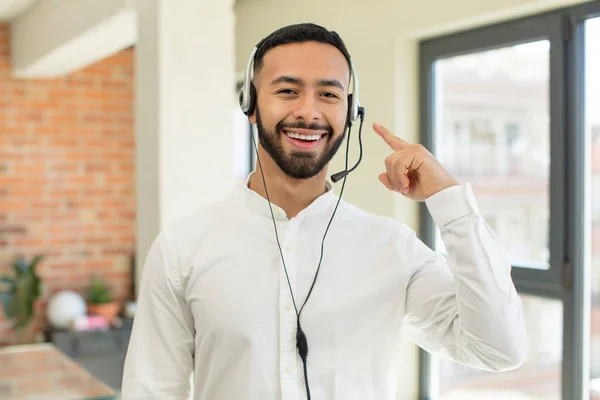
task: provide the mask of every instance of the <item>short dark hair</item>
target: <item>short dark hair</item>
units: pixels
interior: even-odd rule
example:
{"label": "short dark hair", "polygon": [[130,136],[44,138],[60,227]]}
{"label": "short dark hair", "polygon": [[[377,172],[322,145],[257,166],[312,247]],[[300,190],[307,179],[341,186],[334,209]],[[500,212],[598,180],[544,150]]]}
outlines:
{"label": "short dark hair", "polygon": [[351,66],[350,55],[341,37],[334,31],[330,31],[323,27],[312,23],[302,23],[283,27],[275,31],[261,41],[257,46],[257,51],[254,58],[254,73],[258,72],[263,67],[263,58],[267,51],[275,47],[287,44],[298,43],[313,41],[331,45],[337,48],[343,55],[348,63],[349,69],[351,72]]}

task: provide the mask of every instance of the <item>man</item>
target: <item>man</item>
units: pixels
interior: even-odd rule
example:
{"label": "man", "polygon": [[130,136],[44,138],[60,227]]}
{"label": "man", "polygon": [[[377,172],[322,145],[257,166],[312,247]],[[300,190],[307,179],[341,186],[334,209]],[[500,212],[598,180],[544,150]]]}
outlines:
{"label": "man", "polygon": [[[511,267],[497,239],[483,219],[469,185],[459,185],[423,146],[406,143],[376,123],[373,128],[391,148],[391,154],[382,164],[381,183],[391,190],[418,201],[425,201],[440,231],[448,253],[447,260],[426,247],[407,226],[395,220],[369,214],[337,198],[327,180],[327,165],[342,143],[347,128],[351,74],[350,56],[338,35],[314,24],[300,24],[279,29],[260,43],[254,59],[254,108],[247,113],[259,132],[257,172],[229,199],[168,226],[154,241],[145,263],[133,330],[125,365],[122,400],[155,399],[234,400],[290,399],[395,400],[402,361],[399,349],[402,331],[423,348],[476,368],[497,371],[516,368],[525,361],[528,345],[520,301],[509,275]],[[309,349],[306,364],[301,350],[304,336]]]}

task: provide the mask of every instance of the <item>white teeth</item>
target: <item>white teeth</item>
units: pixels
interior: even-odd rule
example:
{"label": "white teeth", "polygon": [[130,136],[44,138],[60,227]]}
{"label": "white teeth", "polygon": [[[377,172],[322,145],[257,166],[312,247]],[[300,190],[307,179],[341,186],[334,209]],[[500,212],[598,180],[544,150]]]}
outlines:
{"label": "white teeth", "polygon": [[303,135],[295,133],[290,132],[286,132],[286,135],[291,138],[310,141],[315,141],[320,139],[321,137],[321,135]]}

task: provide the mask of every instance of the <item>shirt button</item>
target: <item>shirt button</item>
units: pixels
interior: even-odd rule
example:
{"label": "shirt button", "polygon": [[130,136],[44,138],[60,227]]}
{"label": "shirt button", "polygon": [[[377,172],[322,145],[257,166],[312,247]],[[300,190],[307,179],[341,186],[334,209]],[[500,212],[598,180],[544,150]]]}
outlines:
{"label": "shirt button", "polygon": [[292,308],[291,304],[287,303],[285,306],[285,310],[289,312],[293,311],[292,310]]}
{"label": "shirt button", "polygon": [[291,375],[292,371],[291,367],[290,366],[286,366],[288,367],[285,367],[285,370],[286,374]]}
{"label": "shirt button", "polygon": [[288,246],[285,247],[285,251],[288,253],[291,253],[292,251],[292,247],[288,245]]}

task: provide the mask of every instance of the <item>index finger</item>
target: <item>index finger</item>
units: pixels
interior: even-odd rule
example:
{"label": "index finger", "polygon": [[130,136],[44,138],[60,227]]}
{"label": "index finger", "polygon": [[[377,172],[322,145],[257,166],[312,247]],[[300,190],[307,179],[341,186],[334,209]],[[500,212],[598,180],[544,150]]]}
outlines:
{"label": "index finger", "polygon": [[397,151],[401,150],[410,146],[409,143],[394,135],[382,125],[373,122],[373,128],[377,134],[379,134],[390,147],[392,150]]}

